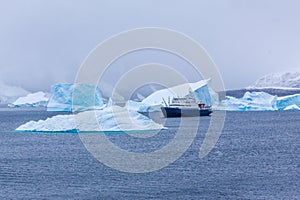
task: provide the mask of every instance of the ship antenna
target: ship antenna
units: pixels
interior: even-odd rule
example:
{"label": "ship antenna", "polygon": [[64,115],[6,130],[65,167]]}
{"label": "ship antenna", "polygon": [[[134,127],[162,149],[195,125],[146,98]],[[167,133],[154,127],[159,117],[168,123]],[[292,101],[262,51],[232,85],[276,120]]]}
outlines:
{"label": "ship antenna", "polygon": [[164,103],[166,107],[168,106],[164,98],[162,98]]}

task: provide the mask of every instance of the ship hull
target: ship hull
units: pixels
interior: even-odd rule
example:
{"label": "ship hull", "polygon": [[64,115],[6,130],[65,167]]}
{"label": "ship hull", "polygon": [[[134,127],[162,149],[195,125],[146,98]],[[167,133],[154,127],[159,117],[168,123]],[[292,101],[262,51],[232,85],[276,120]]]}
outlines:
{"label": "ship hull", "polygon": [[163,113],[164,117],[168,118],[175,117],[187,117],[204,116],[209,116],[212,112],[212,110],[210,109],[206,109],[192,108],[188,108],[170,107],[161,107],[161,109]]}

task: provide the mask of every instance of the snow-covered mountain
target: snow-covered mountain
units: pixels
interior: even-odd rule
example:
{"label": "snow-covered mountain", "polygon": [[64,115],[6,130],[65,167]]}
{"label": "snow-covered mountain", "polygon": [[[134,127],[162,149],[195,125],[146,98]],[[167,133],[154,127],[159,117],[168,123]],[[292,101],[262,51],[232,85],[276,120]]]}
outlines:
{"label": "snow-covered mountain", "polygon": [[15,86],[11,86],[7,85],[0,81],[0,104],[5,104],[14,102],[16,99],[22,96],[25,96],[30,93],[29,92],[20,87]]}
{"label": "snow-covered mountain", "polygon": [[268,74],[260,78],[247,88],[300,88],[300,72],[294,71],[284,71],[286,72],[281,72]]}

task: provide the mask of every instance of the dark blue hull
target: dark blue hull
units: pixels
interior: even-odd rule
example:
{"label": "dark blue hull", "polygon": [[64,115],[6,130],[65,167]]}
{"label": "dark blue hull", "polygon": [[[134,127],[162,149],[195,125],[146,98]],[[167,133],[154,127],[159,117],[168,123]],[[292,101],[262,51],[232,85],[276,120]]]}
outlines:
{"label": "dark blue hull", "polygon": [[209,108],[200,109],[198,108],[188,108],[170,107],[161,107],[161,109],[163,113],[164,117],[168,118],[173,117],[187,117],[204,116],[209,116],[212,112],[213,111]]}

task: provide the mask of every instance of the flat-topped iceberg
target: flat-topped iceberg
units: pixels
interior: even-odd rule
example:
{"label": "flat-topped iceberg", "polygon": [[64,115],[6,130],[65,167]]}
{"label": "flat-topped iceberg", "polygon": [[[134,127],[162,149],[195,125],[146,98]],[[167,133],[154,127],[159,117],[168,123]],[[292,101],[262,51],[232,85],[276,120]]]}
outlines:
{"label": "flat-topped iceberg", "polygon": [[131,111],[124,107],[114,106],[110,106],[112,107],[107,107],[101,110],[93,110],[81,112],[76,114],[64,115],[59,115],[49,118],[45,120],[33,121],[28,122],[20,126],[15,130],[19,131],[42,132],[75,132],[116,131],[140,131],[159,130],[163,128],[163,126],[154,122],[147,117],[135,111]]}
{"label": "flat-topped iceberg", "polygon": [[12,107],[46,107],[47,104],[49,99],[49,95],[41,91],[40,92],[32,93],[29,94],[23,97],[19,97],[17,100],[7,106]]}
{"label": "flat-topped iceberg", "polygon": [[220,102],[220,104],[213,109],[217,110],[240,111],[263,111],[286,110],[299,110],[300,104],[300,94],[291,95],[287,96],[280,97],[274,96],[264,92],[246,92],[242,98],[237,98],[229,96],[226,96],[226,99]]}
{"label": "flat-topped iceberg", "polygon": [[86,110],[99,109],[103,108],[102,96],[98,87],[91,84],[87,84],[80,83],[76,84],[56,84],[51,87],[51,96],[47,105],[47,111],[82,111]]}

